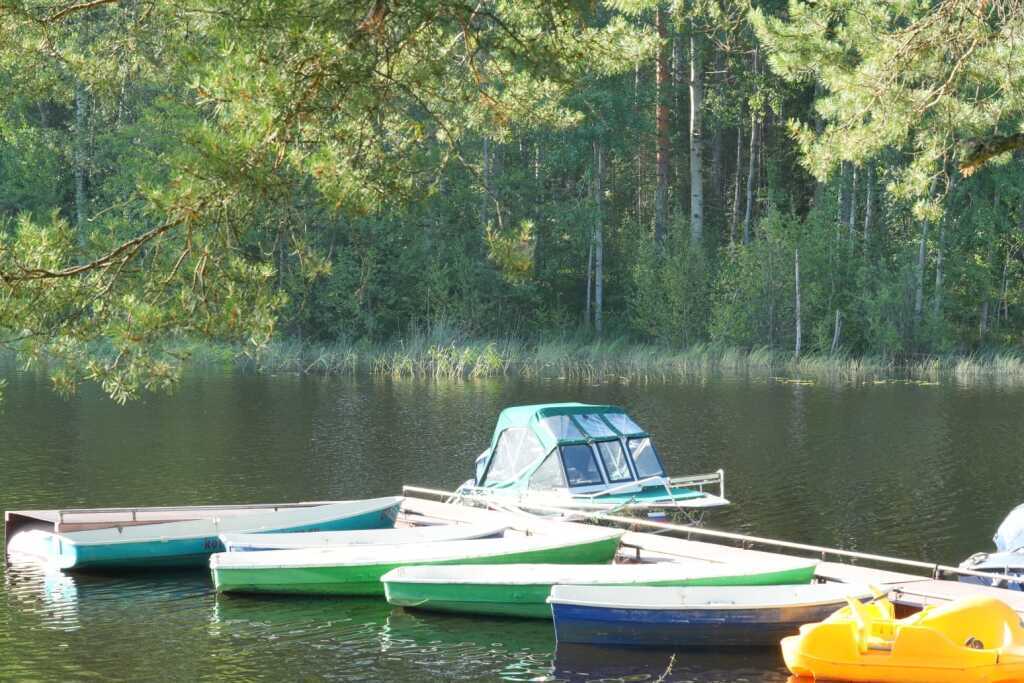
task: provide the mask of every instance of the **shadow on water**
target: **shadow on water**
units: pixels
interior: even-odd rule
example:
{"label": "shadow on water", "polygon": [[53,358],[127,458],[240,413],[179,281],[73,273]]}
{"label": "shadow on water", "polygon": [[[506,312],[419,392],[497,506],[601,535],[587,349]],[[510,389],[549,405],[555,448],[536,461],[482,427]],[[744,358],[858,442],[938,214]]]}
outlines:
{"label": "shadow on water", "polygon": [[731,652],[657,650],[625,648],[613,648],[558,644],[554,658],[552,675],[555,679],[572,683],[587,681],[674,681],[682,683],[785,682],[788,675],[779,655],[775,651],[763,649]]}

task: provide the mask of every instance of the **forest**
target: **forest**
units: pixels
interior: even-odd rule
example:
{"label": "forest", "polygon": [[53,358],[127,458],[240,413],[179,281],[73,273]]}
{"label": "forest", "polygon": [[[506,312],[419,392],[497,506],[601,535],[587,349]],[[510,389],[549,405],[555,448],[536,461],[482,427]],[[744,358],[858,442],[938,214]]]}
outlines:
{"label": "forest", "polygon": [[1024,337],[1024,5],[1018,0],[535,0],[314,2],[310,0],[0,0],[0,341],[25,363],[45,364],[59,390],[93,380],[118,399],[175,382],[192,342],[224,343],[248,354],[274,342],[387,344],[421,335],[448,341],[571,338],[680,349],[702,346],[784,354],[902,359],[1019,350]]}

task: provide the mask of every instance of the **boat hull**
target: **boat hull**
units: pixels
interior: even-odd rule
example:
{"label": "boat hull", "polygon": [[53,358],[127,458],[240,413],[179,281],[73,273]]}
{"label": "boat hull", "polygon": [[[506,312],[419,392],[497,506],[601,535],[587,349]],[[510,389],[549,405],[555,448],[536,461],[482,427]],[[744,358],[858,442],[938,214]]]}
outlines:
{"label": "boat hull", "polygon": [[734,610],[704,609],[671,610],[663,609],[616,609],[601,607],[553,604],[551,608],[557,642],[564,643],[640,647],[675,647],[698,648],[723,647],[776,647],[783,637],[795,634],[803,624],[822,620],[844,605],[844,601],[826,605],[763,609],[738,609]]}
{"label": "boat hull", "polygon": [[[602,563],[611,562],[618,547],[618,536],[580,543],[509,553],[498,553],[474,557],[457,557],[439,560],[421,560],[412,555],[408,561],[293,567],[225,567],[211,561],[211,569],[217,590],[223,592],[336,595],[385,595],[385,589],[380,577],[394,569],[409,565],[546,563],[551,564]],[[270,553],[253,553],[265,556]]]}
{"label": "boat hull", "polygon": [[[60,534],[39,530],[21,531],[21,538],[12,540],[7,550],[36,556],[59,569],[81,571],[105,571],[156,568],[205,567],[211,554],[223,551],[217,521],[205,521],[147,525],[145,531],[152,536],[135,541],[118,539],[115,535],[107,542],[92,539],[88,542],[76,541],[81,534]],[[322,516],[304,521],[288,520],[289,513],[281,513],[281,523],[275,523],[274,513],[255,513],[249,521],[240,516],[229,519],[230,523],[244,528],[251,523],[251,531],[298,532],[393,528],[400,505],[400,498],[353,514],[342,514],[326,518]],[[202,527],[206,533],[175,538],[176,532],[184,524],[190,524],[190,528]]]}
{"label": "boat hull", "polygon": [[[492,616],[552,619],[551,609],[547,602],[553,583],[549,582],[527,583],[496,583],[467,581],[451,583],[386,580],[387,599],[392,605],[435,611]],[[812,580],[816,568],[812,565],[755,573],[684,578],[673,580],[600,582],[601,585],[663,586],[740,586],[806,584]],[[588,583],[581,579],[571,583]]]}

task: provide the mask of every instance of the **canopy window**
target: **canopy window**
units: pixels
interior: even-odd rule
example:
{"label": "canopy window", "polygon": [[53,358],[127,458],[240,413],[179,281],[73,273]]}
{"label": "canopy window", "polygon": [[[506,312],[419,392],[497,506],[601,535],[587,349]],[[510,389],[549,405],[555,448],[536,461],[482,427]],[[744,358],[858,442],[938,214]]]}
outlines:
{"label": "canopy window", "polygon": [[628,440],[629,449],[635,464],[637,475],[641,478],[656,476],[664,476],[665,472],[659,457],[649,437],[633,438]]}
{"label": "canopy window", "polygon": [[532,475],[529,481],[528,488],[535,490],[548,490],[564,488],[566,485],[566,481],[558,455],[557,451],[552,451]]}
{"label": "canopy window", "polygon": [[610,483],[617,483],[634,480],[628,462],[620,440],[604,441],[596,444]]}
{"label": "canopy window", "polygon": [[570,441],[581,441],[585,440],[583,433],[579,430],[569,415],[561,415],[542,418],[539,422],[546,429],[551,433],[555,440],[559,442]]}
{"label": "canopy window", "polygon": [[644,430],[632,420],[629,416],[624,413],[605,413],[604,417],[615,430],[624,435],[645,434]]}
{"label": "canopy window", "polygon": [[600,415],[594,414],[582,414],[576,416],[576,420],[589,437],[596,439],[607,438],[615,438],[617,435],[601,417]]}
{"label": "canopy window", "polygon": [[494,448],[488,468],[481,483],[491,484],[514,481],[520,477],[524,469],[535,463],[544,456],[544,450],[539,440],[529,428],[507,428],[500,436]]}
{"label": "canopy window", "polygon": [[603,484],[603,479],[590,445],[566,445],[561,448],[564,467],[569,486],[573,487]]}

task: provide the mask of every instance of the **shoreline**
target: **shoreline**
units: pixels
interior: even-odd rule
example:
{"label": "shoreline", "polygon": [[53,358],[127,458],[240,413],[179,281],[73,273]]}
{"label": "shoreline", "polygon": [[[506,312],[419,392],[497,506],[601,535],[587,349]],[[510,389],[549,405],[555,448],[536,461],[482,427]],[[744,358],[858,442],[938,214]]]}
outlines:
{"label": "shoreline", "polygon": [[230,363],[240,368],[261,372],[338,376],[370,375],[375,377],[464,380],[500,377],[555,378],[584,381],[671,381],[711,375],[758,376],[793,383],[880,383],[904,381],[927,385],[951,378],[963,383],[990,381],[1024,384],[1024,355],[1012,350],[973,354],[928,355],[915,359],[819,354],[808,354],[796,359],[790,354],[766,348],[748,350],[700,344],[686,349],[635,343],[620,339],[587,342],[559,339],[530,342],[519,340],[454,339],[439,341],[416,337],[383,344],[357,343],[306,344],[295,340],[276,341],[256,352],[229,346],[200,344],[192,347],[190,365]]}

